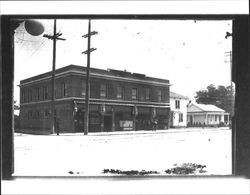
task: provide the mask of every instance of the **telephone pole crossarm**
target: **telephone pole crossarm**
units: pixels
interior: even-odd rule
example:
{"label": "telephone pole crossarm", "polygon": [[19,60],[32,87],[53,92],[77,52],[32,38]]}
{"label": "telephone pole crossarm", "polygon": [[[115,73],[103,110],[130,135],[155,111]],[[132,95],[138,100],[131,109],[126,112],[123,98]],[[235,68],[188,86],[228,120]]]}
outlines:
{"label": "telephone pole crossarm", "polygon": [[97,31],[93,31],[88,34],[83,35],[82,37],[84,38],[88,38],[90,36],[98,34],[98,32]]}
{"label": "telephone pole crossarm", "polygon": [[62,33],[58,33],[56,34],[54,35],[56,36],[52,35],[44,34],[43,37],[53,40],[55,39],[58,40],[67,40],[65,38],[61,38],[59,37],[63,34]]}
{"label": "telephone pole crossarm", "polygon": [[93,51],[97,50],[97,48],[90,48],[90,49],[83,52],[81,53],[83,54],[87,54]]}

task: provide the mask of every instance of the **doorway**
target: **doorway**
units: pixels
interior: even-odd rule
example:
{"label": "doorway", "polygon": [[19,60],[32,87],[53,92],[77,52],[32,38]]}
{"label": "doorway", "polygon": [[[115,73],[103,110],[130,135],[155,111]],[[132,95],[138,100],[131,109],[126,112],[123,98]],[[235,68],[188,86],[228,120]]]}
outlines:
{"label": "doorway", "polygon": [[75,132],[84,132],[84,111],[80,109],[81,110],[78,110],[75,116]]}
{"label": "doorway", "polygon": [[108,116],[104,116],[104,131],[107,132],[111,131],[112,129],[112,116],[106,115]]}
{"label": "doorway", "polygon": [[193,116],[191,114],[190,119],[190,123],[192,126],[193,122]]}

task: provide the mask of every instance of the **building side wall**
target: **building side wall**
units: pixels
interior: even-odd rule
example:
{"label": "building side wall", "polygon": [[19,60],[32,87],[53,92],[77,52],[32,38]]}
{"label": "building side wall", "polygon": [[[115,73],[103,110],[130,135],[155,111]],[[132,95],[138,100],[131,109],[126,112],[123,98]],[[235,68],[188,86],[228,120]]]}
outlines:
{"label": "building side wall", "polygon": [[[27,103],[45,101],[50,101],[51,99],[51,90],[52,92],[51,85],[51,80],[43,80],[45,81],[37,82],[32,84],[21,86],[20,91],[20,103]],[[72,76],[68,75],[70,76],[56,78],[55,81],[55,97],[56,99],[60,98],[71,97],[74,95],[75,87],[72,82]],[[65,89],[66,90],[64,93],[64,87]]]}
{"label": "building side wall", "polygon": [[51,124],[49,115],[49,111],[50,107],[49,104],[43,104],[37,105],[39,104],[35,104],[31,105],[21,105],[20,108],[20,130],[21,132],[25,132],[37,134],[49,134],[50,132],[50,124]]}
{"label": "building side wall", "polygon": [[[172,124],[170,125],[173,127],[186,127],[187,125],[187,108],[188,100],[179,98],[170,98],[170,108],[172,113],[171,115],[172,119],[171,117]],[[180,102],[180,107],[178,108],[176,108],[176,100]],[[180,114],[182,114],[182,121],[180,118]]]}
{"label": "building side wall", "polygon": [[[23,132],[38,134],[48,134],[52,133],[51,130],[51,106],[50,102],[46,102],[48,103],[43,103],[31,104],[21,105],[20,110],[20,131]],[[72,125],[73,116],[73,112],[72,107],[69,101],[65,102],[55,102],[56,117],[56,121],[57,121],[56,125],[60,132],[74,132],[74,128]]]}

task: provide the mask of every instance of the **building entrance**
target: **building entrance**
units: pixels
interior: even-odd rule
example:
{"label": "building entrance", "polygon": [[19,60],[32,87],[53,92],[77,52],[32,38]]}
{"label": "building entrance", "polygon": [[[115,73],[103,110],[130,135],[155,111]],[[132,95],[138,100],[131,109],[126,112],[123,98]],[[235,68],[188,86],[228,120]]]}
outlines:
{"label": "building entrance", "polygon": [[193,116],[190,116],[190,122],[192,126],[193,123]]}
{"label": "building entrance", "polygon": [[104,116],[104,131],[107,132],[111,131],[112,129],[112,116],[111,116],[107,115],[109,116]]}
{"label": "building entrance", "polygon": [[84,111],[80,109],[81,110],[78,110],[75,116],[75,131],[78,132],[84,132]]}

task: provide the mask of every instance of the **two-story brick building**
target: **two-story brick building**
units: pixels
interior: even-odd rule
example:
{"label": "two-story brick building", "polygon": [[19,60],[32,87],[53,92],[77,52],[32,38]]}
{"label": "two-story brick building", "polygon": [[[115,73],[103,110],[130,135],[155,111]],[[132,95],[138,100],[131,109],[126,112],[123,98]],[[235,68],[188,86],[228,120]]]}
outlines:
{"label": "two-story brick building", "polygon": [[[89,128],[89,132],[104,131],[137,130],[148,130],[152,127],[150,121],[155,114],[158,121],[158,129],[164,129],[168,127],[170,111],[169,96],[169,80],[147,77],[146,75],[110,69],[106,70],[91,68],[90,73]],[[84,132],[85,99],[86,89],[86,68],[81,66],[69,65],[55,71],[55,112],[59,127],[60,132]],[[20,81],[20,124],[22,132],[27,132],[41,134],[51,133],[51,75],[51,71],[43,74],[39,75]]]}

